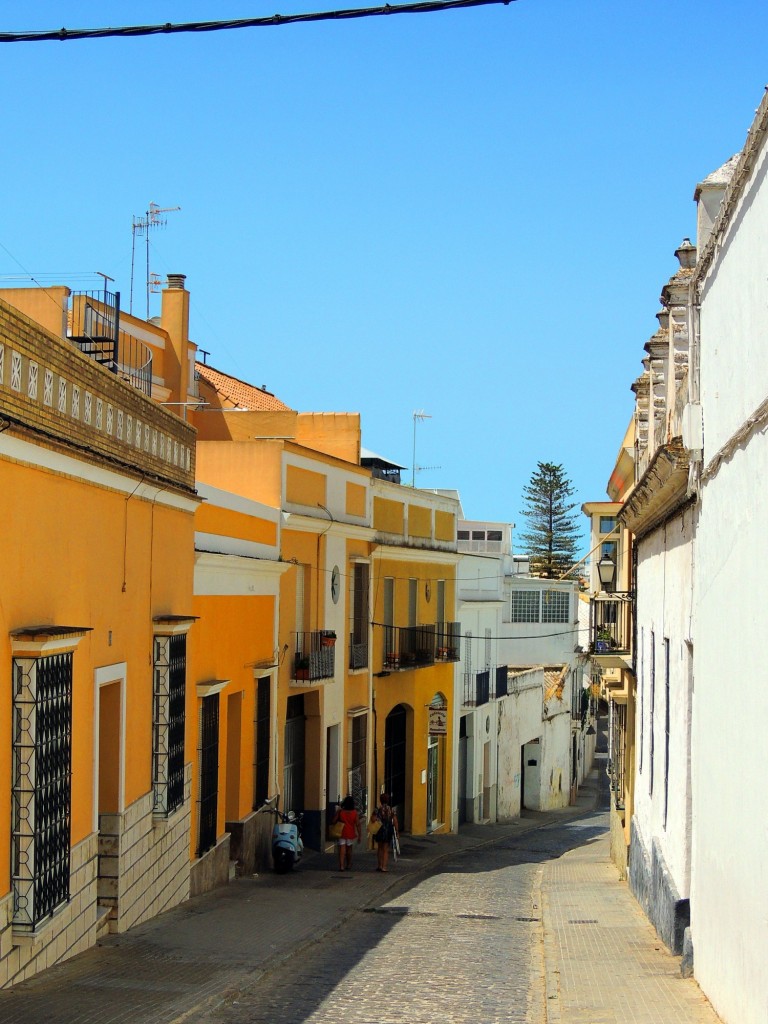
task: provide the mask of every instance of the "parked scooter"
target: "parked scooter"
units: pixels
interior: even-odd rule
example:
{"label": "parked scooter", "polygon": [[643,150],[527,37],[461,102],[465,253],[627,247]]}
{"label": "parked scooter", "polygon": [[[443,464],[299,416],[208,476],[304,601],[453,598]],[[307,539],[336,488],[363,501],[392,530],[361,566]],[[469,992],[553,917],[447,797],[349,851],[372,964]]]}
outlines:
{"label": "parked scooter", "polygon": [[303,852],[303,843],[301,835],[301,829],[303,817],[301,813],[297,814],[293,811],[281,812],[279,808],[279,794],[266,801],[259,811],[272,814],[276,817],[272,832],[272,856],[275,873],[285,873],[291,870],[301,859]]}

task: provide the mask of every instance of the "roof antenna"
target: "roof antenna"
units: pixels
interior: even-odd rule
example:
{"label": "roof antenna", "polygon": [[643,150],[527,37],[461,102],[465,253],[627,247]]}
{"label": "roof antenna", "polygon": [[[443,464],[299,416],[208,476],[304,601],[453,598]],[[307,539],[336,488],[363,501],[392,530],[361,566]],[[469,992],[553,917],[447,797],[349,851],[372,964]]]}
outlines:
{"label": "roof antenna", "polygon": [[131,279],[129,313],[132,314],[134,283],[135,251],[137,235],[146,235],[146,319],[149,320],[150,310],[150,293],[152,289],[153,276],[150,272],[149,239],[150,228],[163,227],[167,224],[167,219],[162,217],[163,213],[178,211],[182,207],[162,208],[150,201],[148,209],[144,216],[138,217],[134,216],[132,220],[132,240]]}

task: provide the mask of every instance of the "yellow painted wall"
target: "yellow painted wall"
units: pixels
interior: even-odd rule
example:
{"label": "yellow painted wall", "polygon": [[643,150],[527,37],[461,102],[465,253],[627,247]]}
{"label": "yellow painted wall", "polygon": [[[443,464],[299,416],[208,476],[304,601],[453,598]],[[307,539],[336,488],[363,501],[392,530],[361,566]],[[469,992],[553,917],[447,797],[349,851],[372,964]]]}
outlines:
{"label": "yellow painted wall", "polygon": [[346,495],[345,510],[347,514],[359,517],[364,517],[366,513],[366,496],[367,490],[366,486],[347,482],[346,487]]}
{"label": "yellow painted wall", "polygon": [[435,512],[435,539],[441,541],[452,542],[456,540],[456,517],[453,513],[437,510]]}
{"label": "yellow painted wall", "polygon": [[282,455],[282,441],[264,442],[197,441],[197,479],[201,482],[235,493],[275,508],[281,508],[282,494],[281,461]]}
{"label": "yellow painted wall", "polygon": [[273,522],[204,502],[199,507],[196,514],[196,530],[220,536],[228,536],[268,545],[275,545],[277,541],[277,524]]}
{"label": "yellow painted wall", "polygon": [[212,412],[211,408],[222,408],[222,398],[202,379],[200,385],[201,396],[209,403],[209,408],[190,413],[190,419],[198,430],[198,435],[201,440],[266,441],[283,441],[295,438],[297,413],[293,411],[272,410],[234,411],[224,402],[224,412]]}
{"label": "yellow painted wall", "polygon": [[[417,835],[426,831],[426,785],[420,780],[427,767],[428,733],[429,724],[427,707],[438,692],[446,697],[448,708],[448,733],[450,737],[454,712],[453,663],[441,663],[406,671],[392,671],[390,675],[376,678],[383,665],[383,627],[374,625],[373,633],[372,670],[374,674],[378,760],[376,771],[379,784],[384,778],[385,723],[387,715],[399,702],[409,707],[408,745],[409,753],[408,770],[409,786],[407,795],[408,809],[405,825]],[[421,561],[405,561],[385,555],[372,563],[374,604],[372,621],[383,623],[383,578],[394,578],[394,600],[395,626],[408,625],[409,578],[417,579],[417,624],[435,623],[437,614],[436,581],[443,578],[446,584],[445,605],[446,621],[453,621],[455,617],[455,568],[452,564]],[[450,788],[452,753],[449,742],[441,744],[441,819],[449,824],[453,797]],[[426,581],[430,581],[430,601],[426,596]]]}
{"label": "yellow painted wall", "polygon": [[373,503],[373,528],[384,533],[403,534],[405,521],[405,508],[403,503],[375,496]]}
{"label": "yellow painted wall", "polygon": [[66,335],[66,311],[70,289],[63,286],[52,286],[45,289],[39,288],[8,288],[0,289],[0,298],[33,320],[61,338]]}
{"label": "yellow painted wall", "polygon": [[327,475],[291,465],[287,465],[286,470],[286,492],[285,499],[287,503],[302,505],[316,510],[319,504],[327,504]]}
{"label": "yellow painted wall", "polygon": [[431,538],[432,534],[432,508],[411,504],[408,505],[408,534],[410,537],[423,538]]}
{"label": "yellow painted wall", "polygon": [[[227,791],[239,790],[239,808],[235,821],[251,812],[253,801],[253,765],[255,702],[254,664],[271,665],[274,661],[274,617],[276,613],[276,599],[268,596],[195,596],[193,604],[194,613],[199,618],[188,638],[187,712],[189,745],[186,759],[192,761],[192,790],[197,794],[199,785],[198,724],[200,701],[195,684],[224,678],[231,682],[219,693],[219,771],[217,835],[223,834],[227,807]],[[231,777],[233,766],[227,750],[229,697],[241,692],[239,778],[235,782]],[[193,799],[190,851],[194,857],[198,836],[198,806]]]}
{"label": "yellow painted wall", "polygon": [[338,458],[359,466],[361,429],[359,413],[344,412],[340,413],[327,413],[305,412],[299,414],[297,422],[296,442],[306,447]]}
{"label": "yellow painted wall", "polygon": [[[191,613],[194,533],[192,513],[168,508],[46,471],[0,460],[0,494],[23,496],[23,500],[0,502],[0,688],[10,708],[11,662],[9,631],[41,624],[91,627],[76,649],[73,660],[72,805],[71,835],[73,846],[92,832],[93,817],[94,669],[116,663],[127,663],[126,730],[130,742],[125,771],[125,800],[128,805],[150,790],[152,754],[152,689],[153,615]],[[7,813],[0,817],[0,894],[9,891],[9,822]],[[0,778],[11,779],[9,715],[0,716]]]}

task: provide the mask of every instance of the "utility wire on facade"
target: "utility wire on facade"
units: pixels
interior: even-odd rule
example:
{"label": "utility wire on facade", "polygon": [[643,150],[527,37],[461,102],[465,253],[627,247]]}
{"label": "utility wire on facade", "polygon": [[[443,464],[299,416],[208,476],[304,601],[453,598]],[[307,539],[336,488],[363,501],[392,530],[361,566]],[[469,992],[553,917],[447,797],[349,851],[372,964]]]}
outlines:
{"label": "utility wire on facade", "polygon": [[231,20],[111,27],[87,29],[58,29],[0,33],[0,43],[51,41],[65,41],[83,39],[208,32],[282,25],[301,22],[305,23],[334,20],[345,20],[404,13],[426,13],[503,3],[506,7],[512,0],[427,0],[420,2],[318,12],[310,12]]}

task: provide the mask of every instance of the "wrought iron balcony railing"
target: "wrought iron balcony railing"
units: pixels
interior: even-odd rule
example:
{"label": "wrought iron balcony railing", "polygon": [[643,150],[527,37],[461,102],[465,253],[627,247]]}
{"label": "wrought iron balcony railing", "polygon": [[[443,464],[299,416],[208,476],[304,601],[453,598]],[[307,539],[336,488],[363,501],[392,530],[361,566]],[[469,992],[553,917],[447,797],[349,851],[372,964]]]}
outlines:
{"label": "wrought iron balcony railing", "polygon": [[367,638],[362,640],[352,632],[349,639],[349,668],[354,670],[368,667],[369,647]]}
{"label": "wrought iron balcony railing", "polygon": [[436,643],[436,628],[432,625],[405,627],[384,626],[384,666],[386,670],[407,670],[424,667],[434,664]]}
{"label": "wrought iron balcony railing", "polygon": [[336,635],[333,631],[323,630],[322,631],[300,632],[296,634],[296,644],[292,674],[292,681],[304,685],[333,678],[335,673],[335,655]]}
{"label": "wrought iron balcony railing", "polygon": [[120,293],[113,293],[103,290],[98,292],[78,292],[72,293],[68,315],[68,335],[81,351],[151,398],[152,374],[152,354],[150,349],[140,341],[120,329]]}
{"label": "wrought iron balcony railing", "polygon": [[459,622],[441,622],[436,625],[436,651],[435,656],[437,661],[460,661],[460,633],[461,627]]}
{"label": "wrought iron balcony railing", "polygon": [[495,697],[497,698],[505,696],[508,694],[508,666],[504,665],[505,666],[497,666],[495,672]]}
{"label": "wrought iron balcony railing", "polygon": [[384,626],[384,669],[388,671],[416,669],[432,665],[436,662],[454,662],[460,660],[460,622],[450,623],[427,624],[410,627]]}
{"label": "wrought iron balcony railing", "polygon": [[490,694],[490,670],[488,669],[483,671],[474,673],[465,673],[464,682],[464,693],[463,704],[466,706],[473,706],[478,707],[488,703]]}
{"label": "wrought iron balcony railing", "polygon": [[632,647],[632,633],[634,602],[634,595],[629,592],[599,594],[590,600],[590,653],[597,656],[612,654],[630,654]]}

